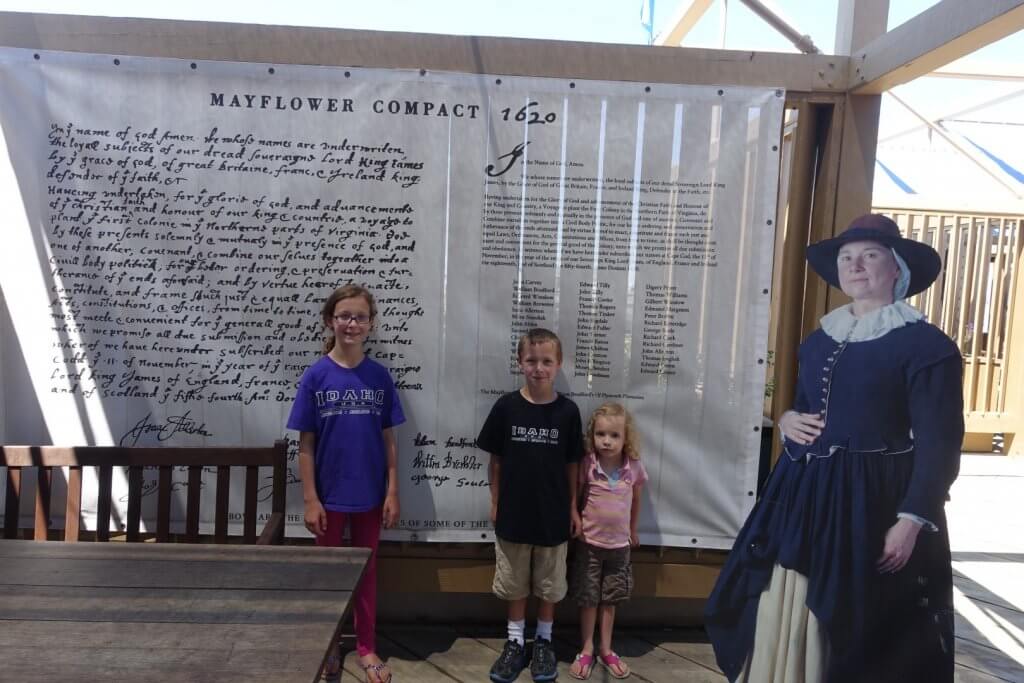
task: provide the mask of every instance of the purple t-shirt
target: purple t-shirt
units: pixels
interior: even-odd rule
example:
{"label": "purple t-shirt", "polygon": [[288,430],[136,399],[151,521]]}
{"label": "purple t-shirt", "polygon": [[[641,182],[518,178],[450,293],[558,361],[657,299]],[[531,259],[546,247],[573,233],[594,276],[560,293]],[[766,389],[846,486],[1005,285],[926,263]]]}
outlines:
{"label": "purple t-shirt", "polygon": [[383,430],[403,423],[405,419],[393,381],[385,367],[367,357],[353,369],[343,368],[326,355],[306,370],[301,379],[296,398],[287,423],[287,428],[303,432],[313,432],[316,436],[315,468],[317,493],[326,510],[341,512],[364,512],[380,506],[385,498],[387,469]]}

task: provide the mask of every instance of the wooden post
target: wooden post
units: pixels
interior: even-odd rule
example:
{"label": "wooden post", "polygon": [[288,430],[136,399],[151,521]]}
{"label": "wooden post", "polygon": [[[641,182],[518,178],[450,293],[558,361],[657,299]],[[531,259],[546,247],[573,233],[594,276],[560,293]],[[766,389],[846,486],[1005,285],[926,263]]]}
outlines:
{"label": "wooden post", "polygon": [[[803,99],[796,106],[796,122],[788,182],[788,197],[780,197],[779,224],[777,239],[781,244],[775,268],[773,314],[774,344],[773,391],[771,405],[771,416],[774,421],[793,405],[797,372],[797,349],[801,339],[801,314],[804,302],[804,285],[806,274],[805,250],[810,222],[815,163],[818,147],[817,110],[820,106]],[[773,444],[772,462],[776,460],[780,451],[778,439]]]}
{"label": "wooden post", "polygon": [[[854,95],[847,92],[845,98],[845,111],[840,122],[840,155],[835,187],[835,202],[830,231],[827,224],[821,225],[822,236],[832,236],[842,231],[852,219],[871,210],[872,191],[881,95]],[[875,38],[886,33],[889,4],[889,0],[841,0],[838,7],[835,52],[841,55],[849,55]],[[841,291],[832,288],[826,295],[826,310],[831,310],[850,301]],[[827,214],[821,217],[828,220]]]}
{"label": "wooden post", "polygon": [[[814,243],[835,235],[835,220],[838,194],[843,124],[849,98],[843,97],[831,107],[820,107],[816,109],[819,147],[817,169],[813,191],[811,219],[808,242]],[[811,270],[807,268],[804,303],[800,336],[801,340],[818,327],[820,317],[829,310],[828,306],[829,286]]]}

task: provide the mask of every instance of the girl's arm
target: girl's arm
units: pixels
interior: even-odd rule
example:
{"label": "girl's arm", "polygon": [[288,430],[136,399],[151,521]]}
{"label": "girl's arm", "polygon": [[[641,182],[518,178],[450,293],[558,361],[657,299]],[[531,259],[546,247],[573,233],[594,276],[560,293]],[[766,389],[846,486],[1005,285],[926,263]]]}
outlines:
{"label": "girl's arm", "polygon": [[306,528],[317,536],[325,535],[327,528],[326,513],[318,496],[315,480],[315,466],[316,434],[312,432],[300,432],[299,439],[299,451],[298,458],[300,475],[302,480],[304,507],[304,521]]}
{"label": "girl's arm", "polygon": [[399,489],[397,467],[397,445],[392,428],[387,428],[382,431],[386,454],[387,474],[387,489],[383,509],[383,528],[391,528],[395,526],[400,518]]}
{"label": "girl's arm", "polygon": [[630,540],[631,546],[635,547],[639,545],[638,530],[639,513],[641,501],[642,483],[638,483],[633,485],[632,499],[630,513]]}

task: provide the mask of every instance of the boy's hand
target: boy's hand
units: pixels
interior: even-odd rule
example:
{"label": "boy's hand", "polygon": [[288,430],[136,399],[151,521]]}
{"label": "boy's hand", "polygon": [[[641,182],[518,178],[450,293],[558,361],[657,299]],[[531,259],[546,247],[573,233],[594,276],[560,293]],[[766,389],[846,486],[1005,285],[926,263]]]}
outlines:
{"label": "boy's hand", "polygon": [[397,523],[400,516],[400,508],[398,494],[388,494],[385,499],[383,506],[383,517],[382,522],[385,529],[393,528]]}
{"label": "boy's hand", "polygon": [[630,543],[631,547],[639,547],[639,539],[637,531],[634,529],[630,529]]}
{"label": "boy's hand", "polygon": [[580,535],[582,527],[582,520],[577,510],[573,507],[571,510],[571,537],[576,538]]}
{"label": "boy's hand", "polygon": [[497,501],[492,501],[490,509],[490,519],[492,526],[496,525],[497,513]]}
{"label": "boy's hand", "polygon": [[304,507],[304,523],[306,528],[312,533],[317,536],[322,536],[326,533],[327,527],[327,519],[325,510],[318,499],[313,499],[305,502]]}

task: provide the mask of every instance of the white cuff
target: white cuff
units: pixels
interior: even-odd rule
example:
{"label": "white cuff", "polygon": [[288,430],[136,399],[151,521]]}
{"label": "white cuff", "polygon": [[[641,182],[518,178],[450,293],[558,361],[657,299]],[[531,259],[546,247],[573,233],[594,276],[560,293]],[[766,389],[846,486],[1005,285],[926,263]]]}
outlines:
{"label": "white cuff", "polygon": [[793,409],[790,409],[783,412],[780,416],[776,423],[778,434],[779,439],[781,443],[784,443],[786,438],[781,427],[781,421],[788,413],[793,412],[797,412]]}
{"label": "white cuff", "polygon": [[917,515],[907,512],[899,512],[896,516],[900,519],[907,519],[925,528],[926,530],[934,532],[938,531],[938,527],[933,523]]}

